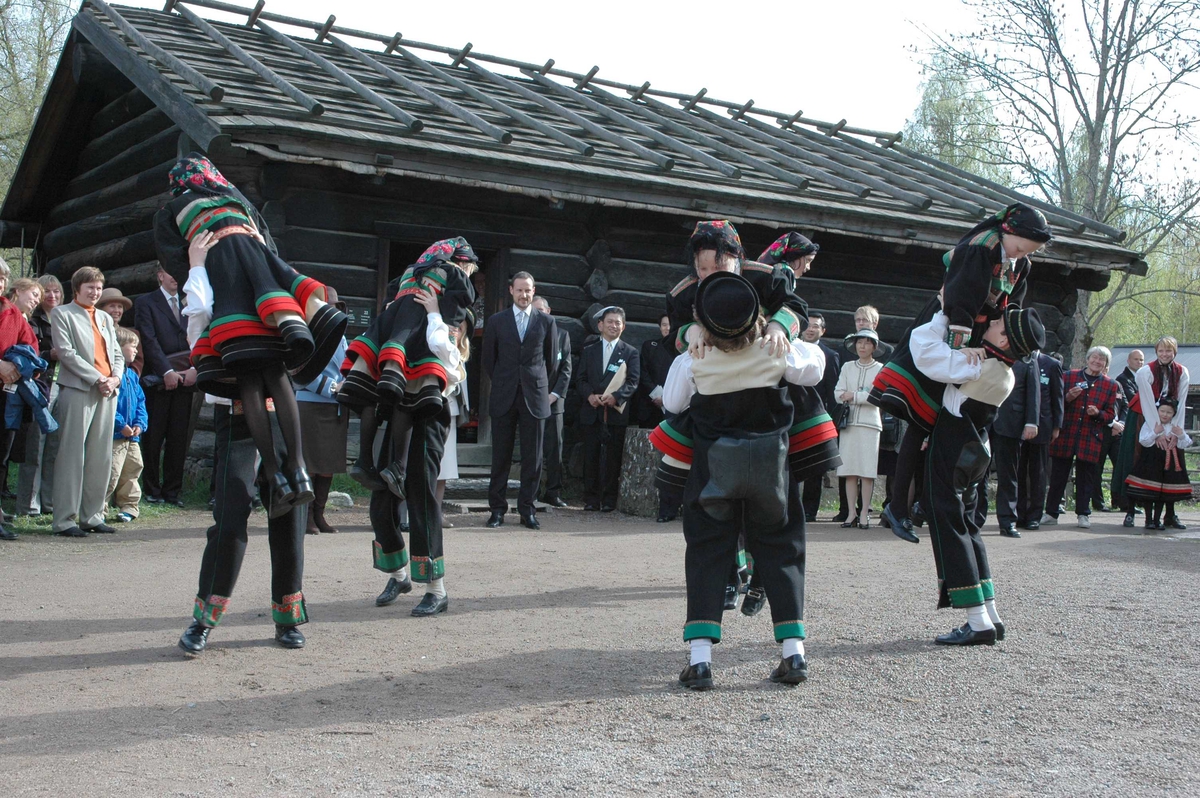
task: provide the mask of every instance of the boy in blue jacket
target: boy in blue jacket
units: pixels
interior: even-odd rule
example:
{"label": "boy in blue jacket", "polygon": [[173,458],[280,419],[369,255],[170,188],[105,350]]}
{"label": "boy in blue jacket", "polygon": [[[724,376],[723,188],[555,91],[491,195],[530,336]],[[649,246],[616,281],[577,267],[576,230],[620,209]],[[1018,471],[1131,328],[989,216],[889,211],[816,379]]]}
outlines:
{"label": "boy in blue jacket", "polygon": [[[139,441],[148,424],[145,394],[140,385],[140,375],[132,367],[126,367],[118,393],[115,415],[112,468],[106,504],[112,502],[118,511],[116,522],[129,522],[138,518],[141,493],[139,481],[143,468],[143,462]],[[117,327],[117,340],[128,365],[136,358],[139,342],[136,334],[128,328]]]}

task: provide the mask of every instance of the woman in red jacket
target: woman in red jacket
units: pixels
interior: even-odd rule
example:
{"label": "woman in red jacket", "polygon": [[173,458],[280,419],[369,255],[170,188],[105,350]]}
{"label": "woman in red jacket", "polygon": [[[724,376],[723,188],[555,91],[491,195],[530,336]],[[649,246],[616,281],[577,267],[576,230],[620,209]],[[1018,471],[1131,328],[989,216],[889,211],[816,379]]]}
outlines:
{"label": "woman in red jacket", "polygon": [[[39,292],[29,308],[22,308],[2,296],[0,296],[0,357],[14,345],[25,344],[38,351],[37,339],[25,316],[36,307],[40,294]],[[0,433],[0,463],[7,463],[17,430],[2,429]],[[14,364],[0,359],[0,380],[6,386],[18,382],[22,376]],[[9,266],[0,258],[0,295],[7,291],[10,274]],[[0,540],[15,540],[18,536],[0,523]],[[4,519],[0,513],[0,522]],[[30,294],[36,292],[24,292]]]}

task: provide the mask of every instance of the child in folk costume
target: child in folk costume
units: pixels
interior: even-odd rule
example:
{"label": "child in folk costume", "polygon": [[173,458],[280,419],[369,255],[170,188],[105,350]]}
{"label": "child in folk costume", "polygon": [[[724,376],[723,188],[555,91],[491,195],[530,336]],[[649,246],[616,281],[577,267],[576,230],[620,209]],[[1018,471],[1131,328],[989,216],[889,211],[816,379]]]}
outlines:
{"label": "child in folk costume", "polygon": [[[325,301],[325,286],[300,274],[279,258],[259,211],[203,156],[193,153],[179,160],[169,173],[173,198],[155,217],[155,241],[161,265],[182,286],[187,300],[188,334],[199,387],[210,394],[243,399],[248,429],[264,461],[273,498],[271,511],[282,515],[292,506],[310,502],[315,494],[303,458],[298,408],[289,371],[303,384],[311,381],[334,354],[349,317]],[[272,443],[266,398],[273,398],[286,450],[282,472]]]}
{"label": "child in folk costume", "polygon": [[[347,473],[372,491],[386,487],[403,500],[403,470],[399,463],[406,433],[412,428],[413,416],[426,407],[435,411],[443,405],[443,392],[450,386],[449,367],[429,346],[424,296],[436,299],[440,317],[455,331],[468,316],[476,295],[470,277],[477,269],[478,259],[467,241],[461,236],[433,243],[402,275],[395,299],[374,319],[366,332],[351,342],[343,368],[346,378],[337,400],[361,411],[359,458]],[[391,407],[389,425],[395,452],[381,453],[380,460],[389,464],[377,471],[372,455],[375,436],[382,420],[376,405]]]}
{"label": "child in folk costume", "polygon": [[1174,502],[1189,499],[1192,493],[1183,450],[1193,444],[1189,435],[1174,423],[1179,403],[1173,398],[1162,398],[1157,408],[1158,424],[1143,423],[1139,436],[1139,449],[1132,471],[1125,481],[1127,495],[1133,500],[1142,503],[1145,508],[1145,529],[1149,532],[1166,529],[1162,521],[1165,504],[1166,519],[1177,519]]}
{"label": "child in folk costume", "polygon": [[944,384],[942,404],[928,439],[925,488],[920,499],[928,519],[939,585],[938,608],[953,606],[967,611],[968,623],[935,639],[939,645],[991,645],[1004,638],[1004,626],[995,608],[995,593],[986,551],[975,519],[976,485],[986,473],[991,460],[986,429],[1014,386],[1011,363],[1044,345],[1044,329],[1035,310],[1009,307],[984,330],[981,348],[954,349],[947,340],[951,319],[943,312],[913,330],[908,344],[916,366],[927,376]]}
{"label": "child in folk costume", "polygon": [[695,295],[695,314],[706,350],[702,358],[685,353],[676,358],[664,386],[663,407],[674,414],[689,410],[693,441],[693,461],[684,492],[684,532],[686,541],[687,615],[683,638],[691,645],[691,660],[678,679],[683,686],[700,690],[712,688],[711,647],[720,640],[725,591],[730,565],[734,561],[741,529],[770,603],[776,640],[783,645],[783,659],[770,676],[773,681],[795,685],[807,677],[808,666],[803,652],[804,518],[797,481],[788,477],[788,434],[794,412],[785,384],[816,385],[824,371],[824,355],[818,347],[796,339],[779,355],[762,345],[767,323],[754,288],[742,275],[718,272],[704,279]]}

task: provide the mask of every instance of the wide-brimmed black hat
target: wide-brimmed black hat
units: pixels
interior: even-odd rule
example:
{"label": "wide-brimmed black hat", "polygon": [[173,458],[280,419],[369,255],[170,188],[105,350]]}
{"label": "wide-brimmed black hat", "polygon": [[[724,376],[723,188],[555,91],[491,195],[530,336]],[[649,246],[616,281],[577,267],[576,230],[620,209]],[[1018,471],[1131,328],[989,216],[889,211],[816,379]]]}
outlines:
{"label": "wide-brimmed black hat", "polygon": [[1024,358],[1034,351],[1042,349],[1045,345],[1045,329],[1036,310],[1032,308],[1021,308],[1014,306],[1009,306],[1003,314],[1010,351],[1018,358]]}
{"label": "wide-brimmed black hat", "polygon": [[1051,240],[1053,234],[1045,216],[1039,211],[1023,203],[1015,203],[1004,209],[999,228],[1004,232],[1040,243],[1045,243]]}
{"label": "wide-brimmed black hat", "polygon": [[753,328],[760,312],[760,299],[755,289],[745,277],[731,272],[717,272],[701,281],[697,290],[694,303],[696,318],[712,336],[723,339],[737,339]]}

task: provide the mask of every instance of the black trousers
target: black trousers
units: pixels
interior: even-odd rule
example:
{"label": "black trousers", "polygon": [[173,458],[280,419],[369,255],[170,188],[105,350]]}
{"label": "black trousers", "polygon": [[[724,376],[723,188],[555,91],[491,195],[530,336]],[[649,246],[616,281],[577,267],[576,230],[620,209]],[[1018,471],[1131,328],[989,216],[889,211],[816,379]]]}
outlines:
{"label": "black trousers", "polygon": [[545,420],[543,454],[543,464],[545,476],[545,485],[543,495],[546,500],[561,498],[563,475],[563,465],[562,461],[563,449],[562,437],[563,427],[563,414],[552,412],[550,417]]}
{"label": "black trousers", "polygon": [[534,418],[526,406],[522,393],[522,388],[518,387],[512,406],[507,413],[492,416],[492,451],[491,474],[488,496],[490,510],[505,513],[509,507],[506,496],[508,479],[516,436],[519,428],[521,450],[520,486],[517,505],[518,512],[524,517],[535,513],[534,500],[540,477],[545,419]]}
{"label": "black trousers", "polygon": [[[242,565],[248,538],[247,529],[255,483],[260,477],[256,470],[257,451],[243,416],[233,416],[227,406],[216,406],[214,415],[216,439],[214,464],[216,487],[213,525],[208,529],[206,546],[202,558],[194,617],[206,626],[217,626],[228,606]],[[285,515],[268,520],[268,539],[272,569],[271,585],[272,615],[276,623],[290,625],[304,624],[308,619],[302,591],[303,570],[304,512],[293,509]],[[277,457],[283,455],[282,437],[271,415]],[[270,502],[270,490],[262,490],[262,498]]]}
{"label": "black trousers", "polygon": [[1018,460],[1017,523],[1023,525],[1040,521],[1046,507],[1047,477],[1049,469],[1049,445],[1022,441],[1020,447],[1020,455]]}
{"label": "black trousers", "polygon": [[978,606],[994,595],[986,549],[980,536],[976,513],[978,473],[971,474],[960,466],[966,447],[976,447],[983,439],[970,420],[961,418],[943,410],[939,414],[930,437],[926,457],[926,478],[921,500],[928,522],[939,585],[939,608]]}
{"label": "black trousers", "polygon": [[819,510],[822,490],[823,488],[823,477],[817,477],[803,481],[802,498],[802,505],[806,518],[815,518]]}
{"label": "black trousers", "polygon": [[1096,465],[1094,482],[1092,487],[1091,500],[1091,507],[1098,511],[1104,506],[1103,487],[1103,472],[1105,463],[1110,460],[1115,470],[1121,442],[1121,436],[1113,435],[1111,427],[1107,431],[1102,446],[1099,460]]}
{"label": "black trousers", "polygon": [[786,439],[779,441],[779,456],[773,461],[753,456],[756,468],[730,463],[720,451],[714,461],[710,460],[713,442],[696,437],[692,471],[685,489],[683,523],[686,546],[687,621],[684,630],[684,640],[707,638],[720,641],[725,591],[739,546],[739,532],[744,531],[746,549],[753,558],[756,582],[761,582],[769,602],[776,640],[805,636],[803,620],[805,558],[805,525],[798,484],[787,475]]}
{"label": "black trousers", "polygon": [[616,508],[619,498],[619,486],[627,427],[623,425],[607,425],[599,421],[580,428],[583,445],[585,502]]}
{"label": "black trousers", "polygon": [[[922,492],[925,459],[925,455],[921,448],[928,435],[915,424],[909,424],[897,453],[894,475],[889,481],[889,491],[888,498],[890,511],[897,520],[911,517],[911,504],[910,493],[919,498]],[[918,487],[913,494],[913,484]]]}
{"label": "black trousers", "polygon": [[995,474],[997,483],[995,504],[997,520],[1001,526],[1023,520],[1018,511],[1019,483],[1019,470],[1021,451],[1021,440],[996,434],[990,438],[992,449],[992,469]]}
{"label": "black trousers", "polygon": [[1077,515],[1089,515],[1091,510],[1090,502],[1094,491],[1098,486],[1099,464],[1085,462],[1075,457],[1062,458],[1051,457],[1049,488],[1046,505],[1050,514],[1057,517],[1059,507],[1062,503],[1067,483],[1071,473],[1072,464],[1075,464],[1075,506]]}
{"label": "black trousers", "polygon": [[169,501],[177,500],[182,490],[185,461],[190,440],[188,432],[195,392],[194,388],[180,387],[169,391],[159,387],[145,391],[148,416],[148,427],[141,439],[144,468],[142,476],[144,492],[149,496],[160,497]]}
{"label": "black trousers", "polygon": [[409,523],[413,581],[426,583],[445,575],[441,505],[436,496],[436,485],[451,420],[448,409],[444,404],[437,413],[416,419],[412,429],[408,449],[405,488]]}

